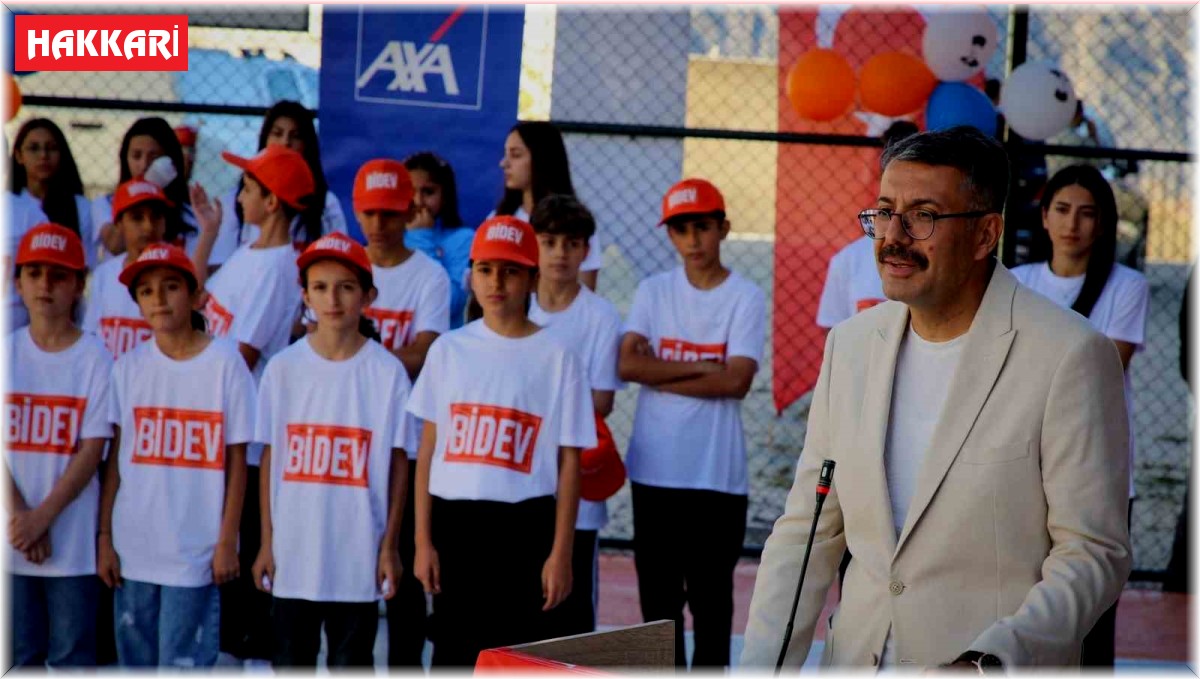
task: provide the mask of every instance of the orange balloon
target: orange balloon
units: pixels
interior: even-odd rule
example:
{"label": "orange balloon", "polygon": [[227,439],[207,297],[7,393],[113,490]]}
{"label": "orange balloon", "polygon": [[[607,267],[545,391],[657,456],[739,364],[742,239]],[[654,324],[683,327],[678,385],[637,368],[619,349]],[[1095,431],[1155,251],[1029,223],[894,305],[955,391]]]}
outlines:
{"label": "orange balloon", "polygon": [[853,70],[842,55],[828,49],[814,49],[800,56],[789,72],[786,83],[786,94],[795,111],[803,118],[814,121],[830,121],[846,113],[854,101],[855,77]]}
{"label": "orange balloon", "polygon": [[919,109],[925,104],[938,82],[936,78],[921,58],[901,52],[886,52],[875,56],[868,60],[861,71],[859,88],[860,102],[863,109],[892,117],[904,115]]}
{"label": "orange balloon", "polygon": [[15,116],[21,106],[22,100],[20,89],[14,77],[10,74],[6,75],[8,83],[8,104],[5,111],[5,122],[11,121]]}

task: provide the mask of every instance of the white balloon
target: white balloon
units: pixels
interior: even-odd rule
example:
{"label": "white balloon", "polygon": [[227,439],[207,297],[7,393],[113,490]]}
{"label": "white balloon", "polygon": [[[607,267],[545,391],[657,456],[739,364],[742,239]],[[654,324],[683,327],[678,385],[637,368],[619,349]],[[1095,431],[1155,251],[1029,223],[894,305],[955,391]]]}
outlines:
{"label": "white balloon", "polygon": [[961,11],[953,10],[938,11],[928,15],[922,45],[925,62],[932,72],[942,81],[963,81],[975,75],[984,69],[997,48],[998,38],[996,24],[984,8]]}
{"label": "white balloon", "polygon": [[1045,140],[1068,128],[1075,114],[1077,99],[1071,82],[1066,73],[1053,64],[1045,62],[1026,62],[1015,69],[1004,82],[1001,93],[1001,108],[1007,122],[1019,135],[1031,140]]}

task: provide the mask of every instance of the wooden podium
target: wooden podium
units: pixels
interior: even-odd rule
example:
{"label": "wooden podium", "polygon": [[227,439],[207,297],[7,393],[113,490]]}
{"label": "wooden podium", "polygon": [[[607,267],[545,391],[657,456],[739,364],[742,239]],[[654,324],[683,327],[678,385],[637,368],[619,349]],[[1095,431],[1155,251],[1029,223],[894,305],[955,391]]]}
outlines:
{"label": "wooden podium", "polygon": [[674,621],[662,620],[615,630],[564,637],[497,649],[489,649],[480,653],[475,668],[475,674],[486,674],[539,672],[602,675],[618,673],[674,673]]}

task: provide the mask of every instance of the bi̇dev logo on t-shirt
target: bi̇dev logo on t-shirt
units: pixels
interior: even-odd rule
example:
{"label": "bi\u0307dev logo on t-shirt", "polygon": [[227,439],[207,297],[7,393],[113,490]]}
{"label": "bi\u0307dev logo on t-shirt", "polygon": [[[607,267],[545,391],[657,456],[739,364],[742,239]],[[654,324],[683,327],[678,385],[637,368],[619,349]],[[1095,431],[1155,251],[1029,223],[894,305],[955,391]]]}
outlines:
{"label": "bi\u0307dev logo on t-shirt", "polygon": [[134,407],[135,440],[132,459],[133,463],[204,469],[223,471],[225,467],[223,425],[223,414],[219,412],[169,408]]}
{"label": "bi\u0307dev logo on t-shirt", "polygon": [[373,321],[377,330],[380,334],[382,346],[390,350],[399,349],[411,343],[410,332],[415,313],[411,310],[393,310],[371,307],[364,311],[365,315]]}
{"label": "bi\u0307dev logo on t-shirt", "polygon": [[7,434],[7,444],[10,451],[53,454],[74,454],[86,402],[85,398],[31,394],[11,393],[6,396],[8,429]]}
{"label": "bi\u0307dev logo on t-shirt", "polygon": [[102,339],[114,358],[118,358],[130,350],[152,337],[152,329],[144,319],[140,319],[117,317],[106,317],[100,319],[100,333]]}
{"label": "bi\u0307dev logo on t-shirt", "polygon": [[698,344],[679,339],[661,338],[659,342],[659,357],[664,360],[675,361],[706,361],[713,360],[724,363],[726,352],[726,344]]}
{"label": "bi\u0307dev logo on t-shirt", "polygon": [[220,304],[216,297],[210,293],[204,308],[202,312],[206,320],[207,330],[211,336],[221,338],[227,335],[234,319],[233,314]]}
{"label": "bi\u0307dev logo on t-shirt", "polygon": [[451,427],[444,458],[446,462],[488,464],[527,474],[531,471],[541,420],[539,416],[513,409],[470,403],[455,403],[450,405]]}
{"label": "bi\u0307dev logo on t-shirt", "polygon": [[359,428],[328,425],[288,424],[286,429],[287,437],[287,446],[283,480],[287,481],[368,487],[368,463],[372,433],[368,430]]}

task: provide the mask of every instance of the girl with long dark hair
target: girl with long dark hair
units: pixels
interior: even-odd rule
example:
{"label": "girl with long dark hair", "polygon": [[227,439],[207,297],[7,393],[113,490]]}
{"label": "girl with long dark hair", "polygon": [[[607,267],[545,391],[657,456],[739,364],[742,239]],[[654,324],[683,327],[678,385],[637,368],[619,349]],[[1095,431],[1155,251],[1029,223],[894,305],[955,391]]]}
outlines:
{"label": "girl with long dark hair", "polygon": [[[549,194],[575,196],[566,149],[561,133],[552,123],[541,121],[521,121],[514,126],[505,140],[504,152],[500,165],[504,175],[504,192],[492,215],[511,215],[528,222],[536,203]],[[581,267],[581,281],[594,291],[603,259],[598,237],[594,235],[589,241],[589,252]]]}
{"label": "girl with long dark hair", "polygon": [[50,221],[69,228],[81,237],[88,266],[94,265],[96,252],[91,219],[90,202],[85,196],[78,168],[68,143],[61,129],[51,119],[35,118],[23,123],[16,136],[10,163],[9,188],[11,193],[36,200]]}
{"label": "girl with long dark hair", "polygon": [[[1086,165],[1073,165],[1058,171],[1046,185],[1040,204],[1044,231],[1050,242],[1050,260],[1018,266],[1012,271],[1021,282],[1064,307],[1068,307],[1088,318],[1095,328],[1113,340],[1125,370],[1125,390],[1130,432],[1129,452],[1130,476],[1129,501],[1131,510],[1134,493],[1132,468],[1135,452],[1133,412],[1133,392],[1128,369],[1134,354],[1143,347],[1149,301],[1149,286],[1144,276],[1137,271],[1115,262],[1118,213],[1112,188],[1097,168]],[[1116,603],[1102,617],[1084,640],[1081,661],[1082,666],[1113,666],[1114,654]]]}

